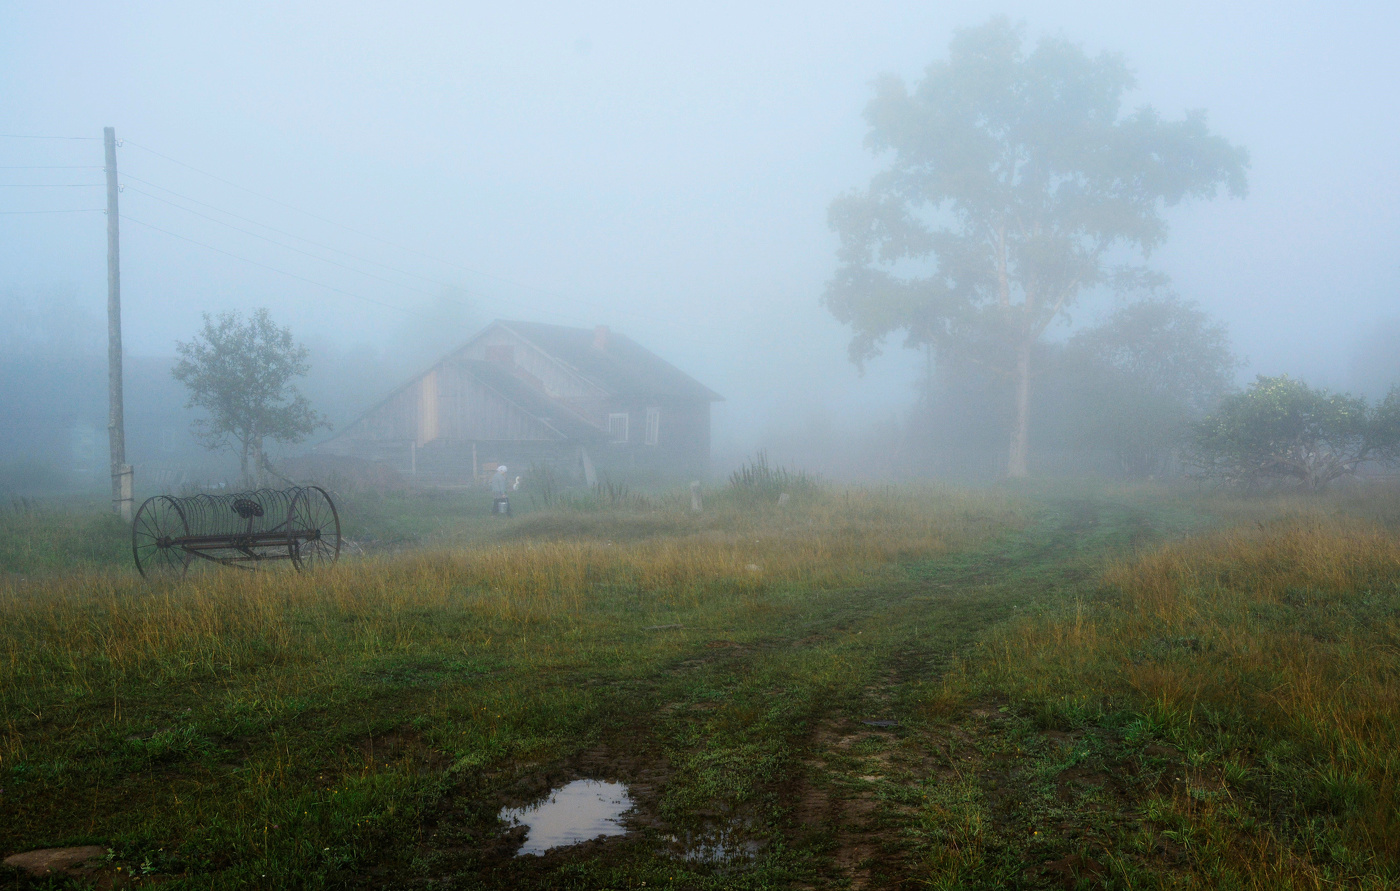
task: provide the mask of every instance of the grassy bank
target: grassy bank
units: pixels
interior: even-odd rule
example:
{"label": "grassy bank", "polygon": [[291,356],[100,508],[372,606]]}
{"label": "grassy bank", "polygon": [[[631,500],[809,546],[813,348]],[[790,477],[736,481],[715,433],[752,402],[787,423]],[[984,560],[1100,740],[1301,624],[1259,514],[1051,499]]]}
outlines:
{"label": "grassy bank", "polygon": [[[1011,708],[989,752],[1024,743],[1036,754],[1018,773],[1041,797],[1041,806],[1018,811],[1040,832],[1060,821],[1068,803],[1097,814],[1096,820],[1073,820],[1077,843],[1064,849],[1078,877],[1136,887],[1260,888],[1395,887],[1400,881],[1400,542],[1392,526],[1397,502],[1390,492],[1325,500],[1276,499],[1205,503],[1230,516],[1249,515],[1251,522],[1176,541],[1109,565],[1091,589],[1041,608],[989,637],[950,677],[945,692],[955,701],[988,697]],[[994,799],[976,787],[958,807],[941,800],[931,819],[956,845],[934,870],[975,875],[991,866],[984,849],[997,841]],[[985,817],[989,833],[969,828],[968,818]]]}
{"label": "grassy bank", "polygon": [[[1399,501],[1390,493],[1251,499],[1140,489],[1046,487],[1008,492],[812,490],[784,507],[734,491],[710,499],[697,517],[682,495],[581,503],[493,522],[463,498],[375,496],[345,509],[365,546],[325,573],[207,571],[154,587],[138,580],[115,545],[124,533],[101,518],[48,516],[59,537],[96,523],[94,556],[75,566],[21,541],[36,527],[8,525],[10,572],[0,583],[0,853],[52,845],[99,844],[113,853],[99,880],[134,874],[169,887],[748,888],[815,887],[1058,888],[1382,888],[1396,885],[1397,622],[1400,611]],[[576,777],[625,781],[636,804],[629,836],[521,859],[496,814]],[[718,844],[740,853],[731,859],[699,856]]]}
{"label": "grassy bank", "polygon": [[[530,792],[531,777],[610,746],[618,763],[599,766],[632,781],[663,764],[668,778],[647,804],[658,823],[651,836],[709,832],[725,820],[742,819],[770,853],[751,875],[758,886],[802,870],[810,854],[786,851],[769,819],[779,785],[792,781],[805,720],[871,669],[873,654],[858,640],[824,637],[834,616],[850,614],[853,588],[898,590],[900,561],[967,550],[1021,520],[1003,499],[929,493],[829,493],[786,509],[735,502],[697,516],[666,510],[542,513],[479,530],[445,527],[432,533],[462,544],[357,560],[319,574],[202,572],[182,581],[151,587],[123,568],[9,578],[0,591],[1,851],[85,841],[110,846],[117,864],[205,887],[342,885],[378,869],[426,879],[444,870],[470,876],[499,866],[490,846],[444,866],[441,851],[417,849],[427,831],[490,838],[501,801]],[[599,876],[671,875],[687,882],[727,884],[713,869],[638,845]],[[812,640],[790,652],[772,642],[796,634]]]}

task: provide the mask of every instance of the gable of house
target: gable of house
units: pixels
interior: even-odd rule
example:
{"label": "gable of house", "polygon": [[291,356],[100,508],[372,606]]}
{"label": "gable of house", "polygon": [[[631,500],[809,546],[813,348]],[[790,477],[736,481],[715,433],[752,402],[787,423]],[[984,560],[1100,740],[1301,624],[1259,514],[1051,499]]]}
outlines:
{"label": "gable of house", "polygon": [[418,470],[420,449],[432,456],[463,448],[472,450],[469,463],[459,453],[454,466],[476,469],[480,445],[493,453],[529,454],[529,461],[547,455],[574,455],[581,464],[591,463],[584,450],[616,452],[617,447],[646,446],[651,452],[642,463],[700,469],[708,462],[710,402],[723,398],[630,339],[607,331],[498,320],[440,361],[399,388],[317,449],[384,461]]}

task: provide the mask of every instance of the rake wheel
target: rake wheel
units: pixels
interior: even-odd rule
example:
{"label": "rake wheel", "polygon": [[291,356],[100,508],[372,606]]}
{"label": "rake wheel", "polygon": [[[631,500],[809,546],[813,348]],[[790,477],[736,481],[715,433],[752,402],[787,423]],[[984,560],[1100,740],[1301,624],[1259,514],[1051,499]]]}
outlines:
{"label": "rake wheel", "polygon": [[298,490],[292,501],[287,522],[289,552],[294,566],[299,570],[306,571],[333,564],[337,560],[341,544],[340,522],[333,501],[324,490],[316,486],[308,486]]}
{"label": "rake wheel", "polygon": [[146,579],[183,577],[188,568],[191,556],[174,541],[190,535],[185,515],[178,502],[169,496],[155,496],[143,502],[133,521],[132,536],[133,555],[140,575]]}

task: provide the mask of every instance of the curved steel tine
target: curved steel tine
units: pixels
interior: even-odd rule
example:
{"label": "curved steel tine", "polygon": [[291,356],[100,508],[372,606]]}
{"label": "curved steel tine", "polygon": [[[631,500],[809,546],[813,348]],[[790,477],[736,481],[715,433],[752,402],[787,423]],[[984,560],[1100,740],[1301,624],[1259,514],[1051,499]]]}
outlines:
{"label": "curved steel tine", "polygon": [[[329,495],[312,487],[291,486],[284,489],[262,488],[246,492],[202,493],[180,497],[168,496],[182,516],[189,536],[203,539],[199,551],[192,553],[212,562],[244,568],[254,568],[247,561],[257,562],[266,558],[278,556],[279,549],[288,549],[287,555],[301,568],[295,548],[294,512],[299,498],[306,498],[308,506],[314,502],[313,492],[323,497],[334,514]],[[249,535],[274,537],[272,541],[249,539]],[[246,556],[232,557],[221,552],[236,551]],[[285,536],[285,543],[276,539],[278,535]],[[251,510],[250,501],[256,506]]]}

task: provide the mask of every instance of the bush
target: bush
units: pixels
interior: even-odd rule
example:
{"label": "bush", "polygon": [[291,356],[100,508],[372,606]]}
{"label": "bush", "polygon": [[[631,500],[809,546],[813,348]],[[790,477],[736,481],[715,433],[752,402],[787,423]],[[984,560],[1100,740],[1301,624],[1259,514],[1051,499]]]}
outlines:
{"label": "bush", "polygon": [[1245,392],[1226,397],[1216,411],[1195,426],[1190,462],[1200,476],[1227,484],[1254,486],[1290,481],[1319,491],[1338,478],[1354,475],[1365,462],[1392,463],[1400,456],[1400,387],[1394,388],[1382,402],[1372,408],[1364,398],[1317,389],[1285,376],[1272,377],[1260,376]]}

